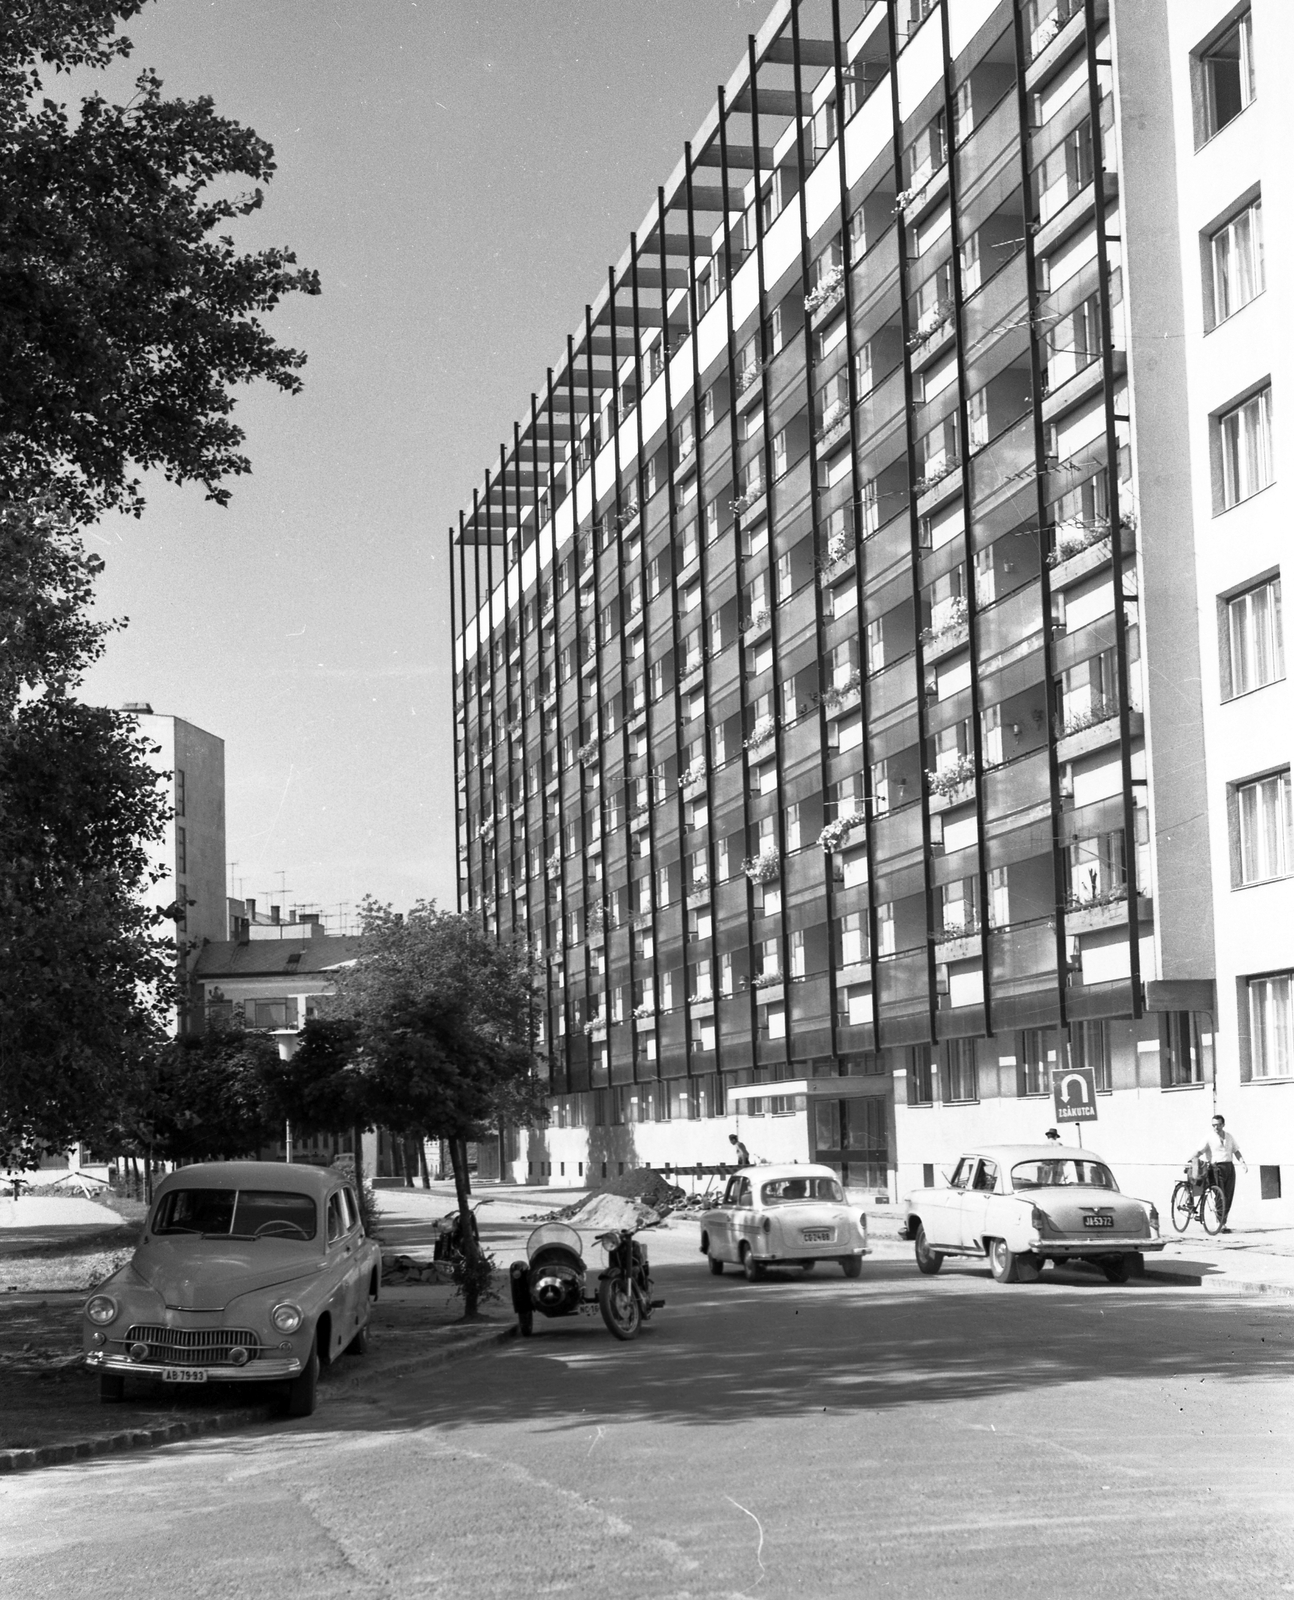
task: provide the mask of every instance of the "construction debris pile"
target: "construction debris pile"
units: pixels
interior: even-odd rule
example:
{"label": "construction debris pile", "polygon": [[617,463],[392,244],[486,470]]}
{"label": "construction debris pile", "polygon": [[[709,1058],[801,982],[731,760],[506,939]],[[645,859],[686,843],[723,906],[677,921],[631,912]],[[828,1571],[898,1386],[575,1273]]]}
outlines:
{"label": "construction debris pile", "polygon": [[563,1221],[582,1231],[601,1231],[612,1228],[631,1228],[664,1219],[687,1198],[682,1190],[669,1183],[659,1174],[648,1169],[636,1169],[604,1181],[577,1202],[548,1212],[532,1214],[520,1220],[533,1223]]}

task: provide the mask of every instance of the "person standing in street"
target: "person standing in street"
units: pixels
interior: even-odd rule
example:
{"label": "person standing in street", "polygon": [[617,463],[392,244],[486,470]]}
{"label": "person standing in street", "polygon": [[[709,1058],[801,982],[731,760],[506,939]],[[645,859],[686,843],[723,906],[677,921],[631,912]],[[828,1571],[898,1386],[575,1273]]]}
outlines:
{"label": "person standing in street", "polygon": [[1225,1128],[1225,1118],[1217,1113],[1212,1120],[1212,1132],[1205,1144],[1196,1154],[1208,1162],[1216,1175],[1215,1180],[1222,1191],[1224,1203],[1223,1232],[1231,1231],[1227,1225],[1235,1191],[1237,1160],[1248,1171],[1247,1166],[1234,1138]]}

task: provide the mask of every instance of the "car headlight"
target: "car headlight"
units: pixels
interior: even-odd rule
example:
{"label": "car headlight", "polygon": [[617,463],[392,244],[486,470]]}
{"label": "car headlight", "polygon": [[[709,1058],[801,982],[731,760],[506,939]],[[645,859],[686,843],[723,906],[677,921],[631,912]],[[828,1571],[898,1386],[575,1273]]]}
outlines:
{"label": "car headlight", "polygon": [[282,1333],[293,1333],[301,1326],[302,1313],[299,1307],[290,1303],[283,1303],[274,1307],[269,1317],[276,1330]]}
{"label": "car headlight", "polygon": [[119,1313],[119,1307],[112,1297],[105,1295],[95,1295],[88,1300],[85,1307],[85,1313],[89,1320],[97,1325],[106,1326],[115,1320]]}

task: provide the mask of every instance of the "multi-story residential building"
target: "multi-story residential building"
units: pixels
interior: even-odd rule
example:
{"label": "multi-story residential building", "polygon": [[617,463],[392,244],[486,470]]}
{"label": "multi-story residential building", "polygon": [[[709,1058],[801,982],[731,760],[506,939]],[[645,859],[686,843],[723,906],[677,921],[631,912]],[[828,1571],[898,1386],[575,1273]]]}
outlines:
{"label": "multi-story residential building", "polygon": [[[856,1187],[886,1191],[928,1178],[971,1140],[1037,1138],[1052,1121],[1052,1072],[1081,1065],[1095,1074],[1099,1144],[1132,1183],[1163,1199],[1218,1103],[1275,1190],[1291,1123],[1289,1067],[1288,731],[1279,650],[1279,563],[1271,390],[1281,349],[1260,302],[1263,155],[1280,143],[1255,117],[1265,44],[1289,60],[1276,0],[1239,8],[1198,0],[780,0],[451,533],[460,901],[501,936],[532,940],[548,977],[541,1039],[554,1123],[504,1149],[517,1177],[596,1178],[617,1163],[719,1161],[735,1128],[757,1154],[828,1160]],[[1270,1091],[1251,1112],[1239,1080]]]}
{"label": "multi-story residential building", "polygon": [[162,792],[174,810],[161,839],[151,847],[160,876],[147,892],[148,903],[162,909],[176,904],[183,911],[176,935],[190,970],[204,943],[227,939],[224,740],[177,716],[154,713],[150,704],[134,703],[123,707],[155,748],[149,760],[163,778]]}

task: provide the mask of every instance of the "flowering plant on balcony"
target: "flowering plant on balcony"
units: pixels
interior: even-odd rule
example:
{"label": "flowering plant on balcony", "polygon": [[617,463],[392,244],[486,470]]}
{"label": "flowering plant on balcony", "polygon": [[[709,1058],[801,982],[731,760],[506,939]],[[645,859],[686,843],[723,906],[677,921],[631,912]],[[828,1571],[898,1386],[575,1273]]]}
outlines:
{"label": "flowering plant on balcony", "polygon": [[600,1016],[595,1016],[585,1023],[583,1029],[584,1034],[589,1038],[604,1036],[606,1031],[606,1020]]}
{"label": "flowering plant on balcony", "polygon": [[919,495],[931,489],[948,477],[961,465],[959,456],[951,452],[947,452],[933,458],[928,464],[923,475],[914,485],[914,492]]}
{"label": "flowering plant on balcony", "polygon": [[483,818],[480,824],[479,832],[482,839],[487,840],[493,836],[496,824],[494,816],[490,815]]}
{"label": "flowering plant on balcony", "polygon": [[783,976],[780,970],[775,969],[770,972],[764,972],[754,977],[751,984],[752,989],[758,990],[770,988],[781,985],[783,981]]}
{"label": "flowering plant on balcony", "polygon": [[957,595],[944,604],[940,612],[940,620],[922,631],[921,637],[923,644],[933,644],[966,627],[969,615],[968,601],[963,597]]}
{"label": "flowering plant on balcony", "polygon": [[815,289],[805,297],[804,304],[806,312],[812,313],[840,298],[843,292],[844,269],[842,264],[836,264],[820,281]]}
{"label": "flowering plant on balcony", "polygon": [[635,1020],[642,1021],[652,1019],[655,1015],[655,1006],[654,1001],[646,1001],[634,1009],[632,1015]]}
{"label": "flowering plant on balcony", "polygon": [[586,931],[589,936],[599,934],[604,930],[606,923],[606,914],[604,905],[599,901],[589,909],[586,919]]}
{"label": "flowering plant on balcony", "polygon": [[847,529],[841,528],[831,535],[827,545],[826,560],[830,566],[834,566],[844,561],[854,547],[854,541],[851,534]]}
{"label": "flowering plant on balcony", "polygon": [[616,517],[616,525],[622,529],[638,515],[639,507],[637,500],[629,499],[624,505]]}
{"label": "flowering plant on balcony", "polygon": [[759,718],[756,722],[749,737],[745,742],[744,747],[747,751],[756,752],[771,741],[774,737],[776,729],[775,719],[769,715]]}
{"label": "flowering plant on balcony", "polygon": [[861,689],[862,675],[860,669],[854,669],[845,680],[826,689],[821,696],[821,703],[829,709],[837,709]]}
{"label": "flowering plant on balcony", "polygon": [[547,858],[545,864],[546,875],[550,878],[556,878],[560,876],[561,868],[561,856],[560,849],[554,849]]}
{"label": "flowering plant on balcony", "polygon": [[1120,707],[1117,697],[1109,696],[1094,697],[1087,709],[1058,717],[1057,737],[1061,738],[1084,731],[1113,719],[1119,715]]}
{"label": "flowering plant on balcony", "polygon": [[970,754],[961,754],[953,763],[934,771],[928,771],[926,776],[930,792],[946,799],[951,799],[974,779],[976,771],[974,757]]}
{"label": "flowering plant on balcony", "polygon": [[687,1005],[692,1006],[703,1004],[708,1004],[713,1002],[713,993],[709,990],[702,992],[698,991],[687,996]]}
{"label": "flowering plant on balcony", "polygon": [[742,870],[752,883],[765,883],[777,877],[780,872],[780,855],[776,847],[770,843],[756,856],[747,858],[742,861]]}
{"label": "flowering plant on balcony", "polygon": [[864,823],[864,816],[860,813],[854,812],[837,818],[824,826],[819,836],[818,844],[826,851],[833,852],[842,848],[851,831]]}
{"label": "flowering plant on balcony", "polygon": [[824,413],[823,419],[816,436],[816,443],[822,446],[826,446],[843,433],[848,423],[848,410],[846,401],[836,400]]}
{"label": "flowering plant on balcony", "polygon": [[761,497],[764,491],[764,487],[761,479],[756,477],[750,483],[745,492],[729,503],[734,515],[739,516],[743,513]]}
{"label": "flowering plant on balcony", "polygon": [[939,332],[952,318],[955,308],[951,299],[941,297],[920,316],[907,342],[908,349],[913,350]]}
{"label": "flowering plant on balcony", "polygon": [[576,755],[581,764],[591,764],[596,761],[599,750],[597,738],[592,738],[577,748]]}
{"label": "flowering plant on balcony", "polygon": [[736,383],[737,393],[742,395],[763,374],[764,366],[762,361],[756,360],[738,374]]}
{"label": "flowering plant on balcony", "polygon": [[1099,890],[1094,883],[1089,892],[1077,894],[1070,893],[1066,898],[1066,911],[1073,912],[1095,909],[1124,902],[1129,898],[1126,884],[1120,885],[1104,890]]}
{"label": "flowering plant on balcony", "polygon": [[679,777],[679,786],[684,787],[703,781],[706,776],[707,766],[705,757],[696,757],[688,766]]}
{"label": "flowering plant on balcony", "polygon": [[980,925],[978,917],[972,914],[959,921],[945,918],[942,929],[937,937],[937,942],[946,942],[970,937],[979,933]]}

